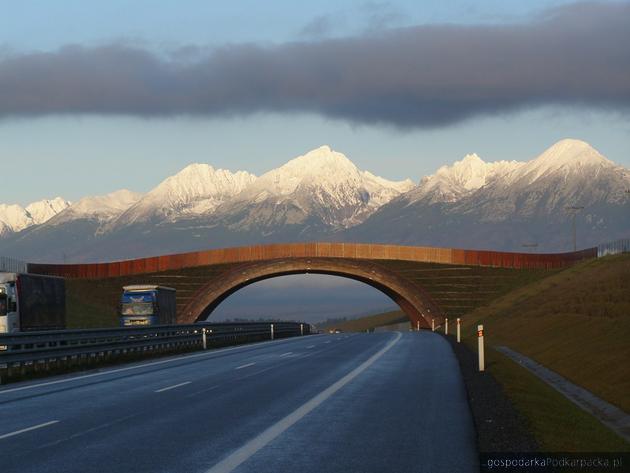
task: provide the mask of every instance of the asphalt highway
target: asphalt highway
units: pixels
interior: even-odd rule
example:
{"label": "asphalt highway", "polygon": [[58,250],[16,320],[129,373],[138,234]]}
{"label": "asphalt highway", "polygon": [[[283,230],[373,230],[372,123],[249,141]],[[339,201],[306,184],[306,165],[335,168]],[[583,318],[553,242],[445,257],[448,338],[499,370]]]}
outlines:
{"label": "asphalt highway", "polygon": [[317,335],[201,352],[78,374],[0,387],[0,472],[162,472],[237,473],[410,472],[468,472],[479,471],[474,428],[457,362],[448,344],[439,335],[424,332]]}

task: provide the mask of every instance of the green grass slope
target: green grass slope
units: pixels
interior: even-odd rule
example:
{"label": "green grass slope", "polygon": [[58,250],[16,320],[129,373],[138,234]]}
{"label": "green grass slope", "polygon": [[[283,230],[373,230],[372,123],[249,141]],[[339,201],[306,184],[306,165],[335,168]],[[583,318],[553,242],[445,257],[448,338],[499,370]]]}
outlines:
{"label": "green grass slope", "polygon": [[505,345],[530,357],[630,413],[630,292],[630,255],[624,254],[584,262],[541,280],[517,289],[499,298],[486,307],[480,307],[464,318],[464,336],[474,338],[477,324],[483,322],[487,342],[490,346]]}

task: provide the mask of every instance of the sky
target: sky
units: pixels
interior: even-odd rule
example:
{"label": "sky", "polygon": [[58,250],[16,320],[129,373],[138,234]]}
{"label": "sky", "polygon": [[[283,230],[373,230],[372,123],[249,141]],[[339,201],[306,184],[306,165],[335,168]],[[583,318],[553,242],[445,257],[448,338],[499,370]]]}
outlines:
{"label": "sky", "polygon": [[210,320],[217,321],[238,319],[276,319],[302,321],[315,324],[330,318],[352,318],[400,309],[388,296],[363,283],[342,277],[316,274],[307,274],[278,277],[258,282],[244,288],[233,294],[220,304],[210,316]]}
{"label": "sky", "polygon": [[568,137],[584,139],[613,161],[630,167],[630,53],[629,2],[504,1],[409,1],[225,2],[148,0],[95,2],[71,1],[0,1],[0,157],[6,178],[0,190],[0,203],[22,204],[59,195],[71,200],[124,188],[144,193],[191,162],[206,162],[216,167],[262,173],[325,143],[344,153],[360,167],[390,179],[412,178],[414,182],[473,151],[485,160],[532,159],[556,141]]}
{"label": "sky", "polygon": [[[344,0],[296,1],[116,0],[88,3],[83,0],[0,0],[0,160],[3,170],[0,203],[25,205],[36,200],[61,196],[72,201],[125,188],[144,193],[193,161],[231,170],[247,170],[259,175],[325,143],[348,156],[358,167],[390,179],[418,179],[473,152],[486,161],[533,159],[556,141],[568,137],[586,140],[611,160],[630,168],[630,2],[583,2],[548,0],[452,0],[356,1]],[[375,289],[350,280],[312,275],[266,280],[239,291],[219,306],[214,318],[273,316],[317,319],[388,310],[394,303]]]}

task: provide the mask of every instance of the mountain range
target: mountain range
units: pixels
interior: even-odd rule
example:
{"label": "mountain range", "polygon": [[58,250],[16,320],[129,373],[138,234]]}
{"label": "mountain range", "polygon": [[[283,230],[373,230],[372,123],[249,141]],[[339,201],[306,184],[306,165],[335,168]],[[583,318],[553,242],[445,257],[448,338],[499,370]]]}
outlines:
{"label": "mountain range", "polygon": [[343,154],[324,145],[258,177],[245,171],[233,172],[215,168],[207,164],[192,164],[166,179],[146,194],[120,190],[104,196],[87,197],[73,203],[59,197],[33,203],[24,208],[17,205],[0,205],[0,254],[35,261],[98,261],[260,243],[325,240],[388,243],[547,252],[573,249],[571,222],[575,214],[579,248],[630,235],[630,170],[611,162],[583,140],[565,139],[553,145],[536,158],[526,162],[502,161],[487,163],[474,153],[449,166],[443,166],[416,184],[412,180],[391,181],[359,169]]}

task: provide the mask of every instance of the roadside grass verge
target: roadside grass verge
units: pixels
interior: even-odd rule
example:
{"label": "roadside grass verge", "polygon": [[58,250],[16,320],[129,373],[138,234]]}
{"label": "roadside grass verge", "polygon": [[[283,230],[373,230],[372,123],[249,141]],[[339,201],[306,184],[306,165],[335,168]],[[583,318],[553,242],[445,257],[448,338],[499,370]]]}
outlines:
{"label": "roadside grass verge", "polygon": [[482,322],[487,346],[505,345],[535,360],[625,411],[630,413],[630,313],[630,255],[625,254],[584,262],[542,280],[512,291],[485,307],[480,307],[463,318],[463,337],[476,343],[476,325]]}
{"label": "roadside grass verge", "polygon": [[505,393],[527,423],[528,428],[543,451],[550,452],[630,452],[630,444],[609,429],[592,416],[578,407],[561,394],[521,366],[497,351],[490,349],[486,351],[487,369],[501,384]]}

